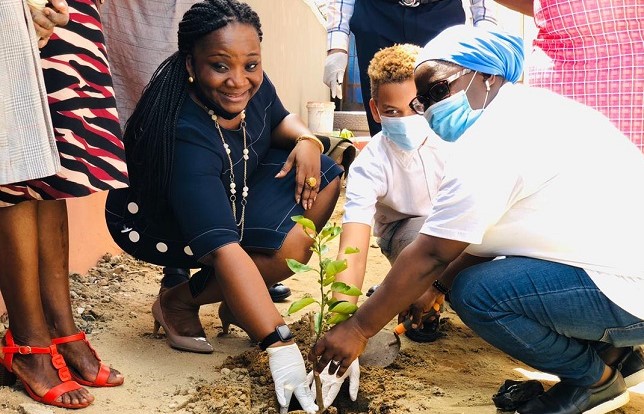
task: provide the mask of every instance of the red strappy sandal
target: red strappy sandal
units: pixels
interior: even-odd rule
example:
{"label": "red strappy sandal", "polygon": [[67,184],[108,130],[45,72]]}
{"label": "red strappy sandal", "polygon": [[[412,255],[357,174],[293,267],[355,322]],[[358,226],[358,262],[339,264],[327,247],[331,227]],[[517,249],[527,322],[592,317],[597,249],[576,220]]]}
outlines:
{"label": "red strappy sandal", "polygon": [[71,391],[82,389],[81,385],[73,381],[68,368],[64,360],[63,356],[59,354],[55,344],[45,347],[20,346],[15,344],[11,332],[7,330],[4,338],[6,346],[1,347],[4,358],[0,358],[0,363],[4,366],[0,370],[4,371],[1,376],[3,379],[3,385],[10,385],[12,378],[15,383],[15,375],[12,370],[12,367],[14,354],[26,355],[33,354],[50,354],[52,364],[58,371],[58,376],[62,383],[50,389],[41,397],[35,394],[29,385],[18,376],[21,381],[23,386],[31,398],[37,402],[62,408],[75,409],[85,408],[91,404],[91,402],[76,404],[68,404],[56,401],[58,397]]}
{"label": "red strappy sandal", "polygon": [[52,344],[56,345],[79,341],[83,341],[90,349],[99,363],[99,371],[94,381],[88,381],[81,378],[74,370],[70,370],[72,378],[81,385],[92,387],[112,387],[121,385],[124,383],[107,383],[111,372],[109,365],[103,363],[92,346],[90,344],[86,337],[85,333],[81,331],[79,333],[68,336],[56,338],[52,339]]}

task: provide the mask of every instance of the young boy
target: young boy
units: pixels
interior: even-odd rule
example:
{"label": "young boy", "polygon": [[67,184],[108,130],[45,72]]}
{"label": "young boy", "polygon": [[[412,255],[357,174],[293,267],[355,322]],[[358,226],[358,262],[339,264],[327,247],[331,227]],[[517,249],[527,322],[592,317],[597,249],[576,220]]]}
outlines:
{"label": "young boy", "polygon": [[[373,56],[368,69],[372,97],[369,104],[373,117],[382,127],[382,131],[373,136],[351,165],[347,178],[345,210],[340,238],[338,259],[346,259],[349,267],[337,276],[335,280],[361,287],[364,279],[372,229],[384,256],[393,264],[401,251],[416,238],[430,211],[442,177],[444,156],[450,144],[442,140],[432,131],[424,117],[415,113],[408,104],[416,97],[416,88],[413,78],[415,64],[420,48],[410,44],[401,44],[382,49]],[[328,374],[326,369],[322,374],[325,406],[331,405],[345,379],[349,377],[351,399],[357,398],[359,382],[359,368],[357,358],[341,378]],[[416,329],[410,329],[405,334],[410,339],[419,342],[431,342],[440,336],[437,332],[438,318]],[[357,303],[357,297],[334,294],[335,298]],[[347,247],[358,247],[359,253],[347,255],[343,253]]]}
{"label": "young boy", "polygon": [[[419,47],[409,44],[401,44],[380,50],[371,61],[368,70],[372,95],[369,105],[374,119],[382,125],[382,131],[374,135],[352,164],[347,179],[345,210],[338,258],[344,258],[344,248],[351,246],[358,247],[361,253],[347,255],[348,269],[338,276],[338,280],[359,286],[363,283],[372,229],[384,256],[393,264],[401,250],[415,239],[430,210],[442,176],[444,154],[449,144],[440,139],[431,129],[425,119],[410,108],[409,103],[416,95],[413,73]],[[409,338],[418,342],[430,342],[438,337],[436,330],[438,319],[431,323],[426,323],[424,327],[405,332]],[[356,298],[343,298],[355,302]]]}

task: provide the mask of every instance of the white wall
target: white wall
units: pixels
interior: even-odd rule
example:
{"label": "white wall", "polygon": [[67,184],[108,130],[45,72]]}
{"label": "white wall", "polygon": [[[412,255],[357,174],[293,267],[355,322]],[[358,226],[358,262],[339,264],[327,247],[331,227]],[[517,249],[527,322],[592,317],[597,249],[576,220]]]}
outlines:
{"label": "white wall", "polygon": [[329,89],[322,83],[323,68],[326,55],[326,29],[320,16],[316,14],[307,0],[245,0],[260,16],[264,38],[262,44],[262,57],[264,69],[277,88],[278,94],[289,112],[298,113],[306,124],[307,118],[306,101],[329,101]]}

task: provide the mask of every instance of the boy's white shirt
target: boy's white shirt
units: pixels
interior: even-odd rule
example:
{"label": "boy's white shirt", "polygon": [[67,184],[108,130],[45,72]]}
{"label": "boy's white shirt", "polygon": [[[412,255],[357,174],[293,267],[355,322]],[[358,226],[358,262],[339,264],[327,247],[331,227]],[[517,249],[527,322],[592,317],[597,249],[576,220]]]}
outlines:
{"label": "boy's white shirt", "polygon": [[410,217],[427,216],[437,192],[443,172],[444,160],[451,144],[442,140],[433,132],[417,150],[405,152],[380,132],[371,138],[369,142],[360,152],[350,167],[347,179],[345,210],[342,223],[360,223],[373,226],[375,236],[381,235],[389,224]]}

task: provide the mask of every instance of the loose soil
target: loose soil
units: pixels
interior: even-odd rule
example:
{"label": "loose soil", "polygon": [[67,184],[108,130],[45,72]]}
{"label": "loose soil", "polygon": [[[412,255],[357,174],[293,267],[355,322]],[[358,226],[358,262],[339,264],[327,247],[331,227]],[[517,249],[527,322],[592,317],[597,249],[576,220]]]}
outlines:
{"label": "loose soil", "polygon": [[[127,379],[122,387],[91,389],[96,398],[94,405],[80,411],[84,414],[149,413],[208,414],[277,414],[278,410],[266,355],[258,350],[243,331],[233,326],[228,335],[221,335],[221,323],[217,316],[217,305],[203,306],[200,316],[208,337],[216,351],[211,355],[201,355],[176,351],[166,345],[163,335],[152,335],[153,321],[150,310],[159,288],[161,268],[137,260],[127,255],[113,256],[107,255],[85,275],[72,274],[70,280],[73,308],[79,327],[84,330],[102,359],[123,373]],[[474,414],[497,413],[491,398],[505,379],[524,379],[542,375],[488,345],[463,324],[455,313],[448,308],[443,314],[441,329],[446,335],[430,344],[414,343],[403,336],[401,351],[395,362],[387,368],[362,367],[359,396],[355,403],[350,400],[345,386],[329,413],[407,413]],[[62,413],[68,410],[41,406],[42,411],[33,411],[32,401],[19,383],[14,387],[0,387],[0,413]],[[290,302],[308,293],[316,295],[318,286],[312,275],[304,273],[293,277],[285,282],[294,291],[290,299],[276,306],[285,316]],[[364,290],[382,280],[390,266],[374,245],[370,251]],[[305,316],[301,313],[285,318],[295,333],[304,356],[308,351],[311,341]],[[631,391],[631,403],[613,413],[632,414],[644,413],[644,396],[636,389]],[[339,223],[342,213],[342,196],[331,220]],[[546,377],[546,386],[553,384],[552,378]],[[337,252],[337,244],[332,244],[330,251]],[[303,413],[292,403],[293,412]],[[386,329],[393,329],[393,320]]]}

